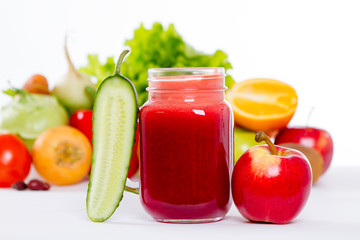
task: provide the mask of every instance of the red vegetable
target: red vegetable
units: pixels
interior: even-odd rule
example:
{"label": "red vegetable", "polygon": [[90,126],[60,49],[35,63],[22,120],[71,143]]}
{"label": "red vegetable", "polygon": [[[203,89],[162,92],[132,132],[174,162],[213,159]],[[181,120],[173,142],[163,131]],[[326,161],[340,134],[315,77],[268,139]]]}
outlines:
{"label": "red vegetable", "polygon": [[135,141],[132,153],[132,156],[130,164],[130,168],[128,174],[128,178],[134,181],[138,181],[139,173],[139,163],[140,159],[139,154],[139,124],[137,124],[137,128],[135,137]]}
{"label": "red vegetable", "polygon": [[31,157],[24,143],[17,136],[10,134],[1,134],[0,137],[0,187],[10,187],[18,181],[22,181],[26,178],[29,173],[31,164]]}
{"label": "red vegetable", "polygon": [[92,143],[92,134],[93,136],[92,127],[92,117],[93,115],[92,110],[79,110],[75,112],[74,112],[71,117],[70,120],[69,125],[79,130],[80,131],[89,139],[90,143]]}

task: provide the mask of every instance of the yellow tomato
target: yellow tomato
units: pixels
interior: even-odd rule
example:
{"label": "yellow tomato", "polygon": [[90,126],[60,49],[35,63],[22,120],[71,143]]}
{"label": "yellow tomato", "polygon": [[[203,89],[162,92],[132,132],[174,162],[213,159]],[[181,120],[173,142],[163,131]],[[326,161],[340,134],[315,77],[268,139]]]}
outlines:
{"label": "yellow tomato", "polygon": [[62,126],[58,127],[52,128],[42,133],[36,140],[33,146],[33,162],[36,170],[43,178],[53,184],[60,185],[65,185],[77,183],[84,179],[88,174],[91,162],[92,152],[92,147],[85,135],[78,130],[69,126]]}

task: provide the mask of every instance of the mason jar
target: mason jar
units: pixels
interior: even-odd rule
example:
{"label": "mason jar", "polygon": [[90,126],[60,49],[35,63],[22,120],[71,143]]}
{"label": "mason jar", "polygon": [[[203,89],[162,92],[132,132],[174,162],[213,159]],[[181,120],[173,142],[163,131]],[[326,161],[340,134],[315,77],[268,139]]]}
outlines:
{"label": "mason jar", "polygon": [[190,223],[219,221],[226,215],[231,205],[230,180],[233,167],[233,138],[234,122],[231,108],[224,98],[225,94],[225,72],[223,68],[166,68],[162,69],[149,69],[148,76],[148,87],[149,99],[142,107],[139,114],[140,134],[140,192],[141,202],[146,211],[157,221],[164,222]]}

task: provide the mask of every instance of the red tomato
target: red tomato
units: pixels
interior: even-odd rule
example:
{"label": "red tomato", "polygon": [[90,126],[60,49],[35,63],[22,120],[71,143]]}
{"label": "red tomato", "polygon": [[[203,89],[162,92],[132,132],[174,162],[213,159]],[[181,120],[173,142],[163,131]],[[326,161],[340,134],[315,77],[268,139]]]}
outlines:
{"label": "red tomato", "polygon": [[75,112],[74,112],[70,118],[69,125],[77,129],[83,133],[88,139],[90,142],[91,144],[92,142],[92,138],[93,134],[92,129],[92,120],[93,114],[92,110],[79,110]]}
{"label": "red tomato", "polygon": [[11,187],[15,182],[19,181],[23,181],[28,175],[30,170],[31,164],[31,156],[28,151],[24,143],[17,136],[10,134],[1,134],[0,137],[0,187]]}

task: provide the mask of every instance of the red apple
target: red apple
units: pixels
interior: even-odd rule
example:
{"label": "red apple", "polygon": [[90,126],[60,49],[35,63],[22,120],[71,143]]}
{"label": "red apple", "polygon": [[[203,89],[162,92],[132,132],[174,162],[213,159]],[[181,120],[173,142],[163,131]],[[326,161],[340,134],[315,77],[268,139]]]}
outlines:
{"label": "red apple", "polygon": [[232,178],[232,195],[236,206],[242,215],[249,220],[259,222],[267,222],[281,224],[287,223],[294,219],[302,210],[308,199],[312,184],[312,174],[310,165],[305,156],[299,151],[283,147],[273,145],[268,137],[262,131],[257,134],[257,141],[265,140],[269,146],[262,145],[251,148],[243,154],[237,162],[234,168]]}
{"label": "red apple", "polygon": [[323,157],[324,161],[324,167],[323,174],[329,167],[332,159],[333,153],[333,142],[330,134],[326,131],[322,129],[313,128],[309,127],[297,127],[295,128],[286,128],[281,130],[275,139],[275,144],[294,143],[302,145],[308,147],[313,148],[321,153]]}

